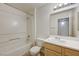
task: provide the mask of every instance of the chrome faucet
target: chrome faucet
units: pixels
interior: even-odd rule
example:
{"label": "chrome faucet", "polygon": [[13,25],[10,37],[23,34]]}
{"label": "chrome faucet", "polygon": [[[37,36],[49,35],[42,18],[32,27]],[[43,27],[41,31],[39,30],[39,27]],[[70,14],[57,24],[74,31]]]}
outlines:
{"label": "chrome faucet", "polygon": [[54,37],[59,40],[60,40],[60,37]]}

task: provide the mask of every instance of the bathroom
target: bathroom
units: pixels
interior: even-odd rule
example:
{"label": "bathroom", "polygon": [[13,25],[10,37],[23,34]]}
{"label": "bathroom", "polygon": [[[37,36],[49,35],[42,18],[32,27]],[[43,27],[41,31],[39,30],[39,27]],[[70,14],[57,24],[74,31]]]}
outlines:
{"label": "bathroom", "polygon": [[0,3],[0,48],[1,46],[0,51],[0,56],[79,56],[79,45],[78,47],[79,41],[79,18],[78,20],[79,16],[79,4],[77,3]]}

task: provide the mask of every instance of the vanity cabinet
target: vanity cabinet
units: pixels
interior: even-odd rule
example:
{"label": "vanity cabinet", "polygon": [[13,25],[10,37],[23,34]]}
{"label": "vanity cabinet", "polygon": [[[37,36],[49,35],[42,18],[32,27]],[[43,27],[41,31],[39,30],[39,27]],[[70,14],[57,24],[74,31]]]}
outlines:
{"label": "vanity cabinet", "polygon": [[44,43],[43,48],[45,49],[43,49],[44,51],[44,55],[49,56],[61,56],[61,47],[51,44],[47,43]]}
{"label": "vanity cabinet", "polygon": [[53,50],[45,49],[45,55],[48,56],[61,56],[61,54],[54,51]]}
{"label": "vanity cabinet", "polygon": [[70,49],[65,48],[64,51],[64,55],[67,56],[79,56],[79,51],[77,51]]}
{"label": "vanity cabinet", "polygon": [[56,45],[48,43],[45,42],[43,46],[43,51],[42,49],[43,55],[48,56],[79,56],[79,51],[74,50],[69,48],[63,47]]}

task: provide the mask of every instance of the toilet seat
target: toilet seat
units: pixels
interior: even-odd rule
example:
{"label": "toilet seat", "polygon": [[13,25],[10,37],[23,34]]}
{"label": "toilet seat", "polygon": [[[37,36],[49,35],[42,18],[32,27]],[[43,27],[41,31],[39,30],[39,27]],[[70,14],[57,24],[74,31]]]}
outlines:
{"label": "toilet seat", "polygon": [[42,47],[36,46],[35,46],[30,49],[30,53],[31,55],[35,55],[39,53],[41,48]]}

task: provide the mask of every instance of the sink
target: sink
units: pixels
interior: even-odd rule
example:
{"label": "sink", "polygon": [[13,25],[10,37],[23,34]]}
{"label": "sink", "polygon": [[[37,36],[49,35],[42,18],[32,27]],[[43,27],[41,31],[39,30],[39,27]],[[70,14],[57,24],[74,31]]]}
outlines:
{"label": "sink", "polygon": [[61,42],[59,43],[63,42],[61,43],[65,42],[65,39],[59,38],[60,37],[56,37],[52,38],[48,38],[47,40],[51,42]]}

